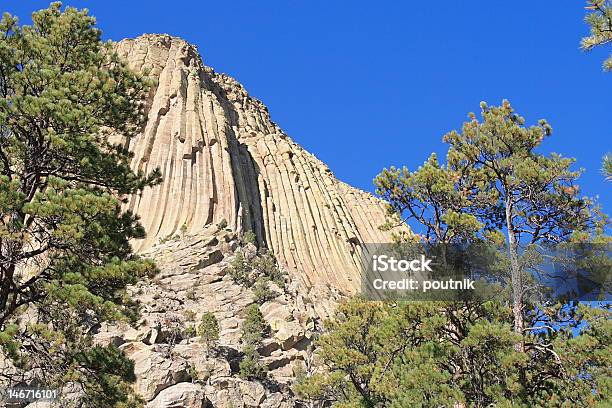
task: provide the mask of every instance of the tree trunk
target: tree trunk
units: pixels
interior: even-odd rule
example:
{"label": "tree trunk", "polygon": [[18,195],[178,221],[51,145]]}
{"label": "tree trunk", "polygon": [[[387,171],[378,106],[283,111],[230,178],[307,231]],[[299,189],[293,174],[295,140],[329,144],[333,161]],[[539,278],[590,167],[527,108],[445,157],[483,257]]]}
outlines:
{"label": "tree trunk", "polygon": [[[23,241],[18,241],[10,240],[3,240],[0,250],[0,261],[2,264],[0,267],[0,328],[3,327],[9,317],[13,314],[16,309],[16,305],[19,295],[15,280],[17,273],[17,260],[23,251],[24,245]],[[24,224],[25,217],[21,211],[19,214],[13,213],[11,216],[11,224],[21,226]],[[21,232],[23,236],[23,228]]]}
{"label": "tree trunk", "polygon": [[505,209],[509,251],[511,274],[513,305],[514,329],[517,333],[522,334],[524,329],[523,308],[523,289],[522,272],[520,268],[518,257],[518,244],[512,223],[512,212],[511,203],[507,200]]}
{"label": "tree trunk", "polygon": [[[11,264],[6,267],[2,267],[2,280],[0,283],[0,327],[3,327],[5,320],[9,317],[12,312],[11,307],[11,303],[13,303],[14,299],[11,299],[11,291],[14,285],[13,282],[15,270],[15,266]],[[15,296],[17,294],[12,294]]]}

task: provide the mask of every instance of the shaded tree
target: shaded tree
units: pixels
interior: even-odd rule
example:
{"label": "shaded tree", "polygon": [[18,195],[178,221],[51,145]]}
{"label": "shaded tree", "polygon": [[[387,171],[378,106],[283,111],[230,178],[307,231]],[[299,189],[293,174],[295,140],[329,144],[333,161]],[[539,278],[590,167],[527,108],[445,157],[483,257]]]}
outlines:
{"label": "shaded tree", "polygon": [[242,343],[259,346],[270,329],[264,319],[263,315],[257,304],[253,304],[248,306],[246,310],[245,318],[242,325]]}
{"label": "shaded tree", "polygon": [[[512,328],[512,311],[497,300],[479,303],[446,305],[453,308],[453,313],[443,312],[437,302],[368,302],[358,298],[340,305],[334,320],[326,324],[326,331],[318,342],[318,352],[327,370],[303,379],[294,387],[299,396],[320,406],[349,407],[455,407],[457,403],[469,407],[511,406],[524,407],[601,407],[609,405],[611,349],[610,344],[611,323],[607,311],[583,305],[569,313],[579,322],[586,318],[590,323],[577,338],[573,335],[574,325],[554,330],[543,329],[529,335],[529,341],[540,344],[552,343],[559,354],[560,361],[550,358],[550,354],[535,350],[521,351],[514,348],[519,336]],[[547,313],[559,313],[562,306],[547,308]]]}
{"label": "shaded tree", "polygon": [[242,324],[242,335],[241,340],[243,344],[243,357],[239,363],[240,375],[244,378],[252,378],[263,379],[267,376],[267,371],[261,361],[257,348],[260,347],[264,338],[269,333],[269,327],[265,321],[262,313],[257,304],[253,304],[246,308],[245,318]]}
{"label": "shaded tree", "polygon": [[[588,199],[579,196],[575,180],[580,174],[569,169],[574,160],[555,155],[544,156],[535,150],[552,131],[545,121],[526,128],[523,120],[506,101],[499,107],[482,106],[482,121],[472,113],[460,132],[451,132],[443,138],[449,145],[446,165],[439,163],[435,154],[415,171],[393,168],[384,170],[376,179],[377,192],[389,202],[390,219],[385,228],[410,220],[422,226],[422,233],[395,237],[400,241],[452,244],[469,242],[488,243],[506,254],[495,267],[507,272],[513,307],[508,307],[504,297],[447,302],[406,302],[382,303],[354,300],[341,307],[319,342],[321,355],[328,363],[328,372],[305,378],[296,389],[303,397],[321,404],[332,403],[336,406],[423,406],[455,406],[456,402],[476,407],[509,405],[531,407],[606,406],[609,402],[610,312],[605,308],[592,308],[570,299],[560,303],[526,302],[524,294],[535,281],[526,269],[530,261],[527,255],[519,256],[519,245],[528,250],[532,246],[579,241],[606,243],[610,239],[600,235],[603,223]],[[519,262],[512,265],[511,255]]]}
{"label": "shaded tree", "polygon": [[87,11],[61,7],[61,3],[52,3],[49,8],[32,13],[32,26],[19,26],[16,17],[5,14],[0,23],[0,342],[5,354],[11,357],[18,373],[28,371],[40,375],[39,381],[50,386],[68,382],[80,384],[84,392],[84,406],[119,406],[129,400],[123,380],[130,381],[130,367],[123,354],[111,348],[92,347],[92,335],[104,320],[135,320],[138,311],[126,292],[126,286],[155,271],[153,264],[132,255],[129,239],[143,237],[144,231],[133,214],[122,210],[123,198],[159,181],[159,171],[147,175],[130,170],[131,154],[120,144],[111,141],[130,137],[140,130],[144,120],[144,103],[149,84],[145,78],[133,72],[119,59],[109,43],[102,42],[94,19]]}
{"label": "shaded tree", "polygon": [[202,316],[199,326],[197,331],[200,338],[206,346],[208,351],[211,350],[219,339],[219,324],[217,319],[215,315],[211,312],[205,312]]}
{"label": "shaded tree", "polygon": [[262,304],[272,299],[278,295],[271,289],[269,285],[270,281],[264,277],[260,277],[253,286],[253,293],[256,303]]}
{"label": "shaded tree", "polygon": [[249,379],[257,379],[264,380],[267,376],[267,371],[264,365],[261,361],[260,355],[255,346],[248,344],[243,347],[243,356],[239,364],[239,374],[242,378]]}
{"label": "shaded tree", "polygon": [[406,169],[386,169],[376,178],[377,192],[390,203],[390,210],[397,220],[402,218],[415,220],[425,227],[425,239],[443,243],[479,240],[505,245],[508,255],[508,269],[511,280],[515,330],[520,333],[526,328],[524,324],[525,302],[527,271],[519,256],[520,250],[535,245],[565,242],[581,231],[592,231],[596,226],[591,201],[578,195],[579,189],[575,182],[581,173],[569,169],[575,160],[557,154],[543,155],[536,150],[553,131],[545,120],[540,120],[537,125],[526,127],[524,118],[517,114],[507,100],[500,106],[490,107],[481,102],[481,121],[471,112],[468,121],[464,123],[461,132],[451,131],[443,137],[449,147],[446,166],[441,166],[434,155],[418,170],[411,172]]}

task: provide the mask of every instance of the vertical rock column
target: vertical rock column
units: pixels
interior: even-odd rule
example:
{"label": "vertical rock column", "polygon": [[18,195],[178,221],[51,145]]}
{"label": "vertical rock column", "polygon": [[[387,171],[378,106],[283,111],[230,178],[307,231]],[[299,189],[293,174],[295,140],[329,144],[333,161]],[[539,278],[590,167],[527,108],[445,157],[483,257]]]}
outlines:
{"label": "vertical rock column", "polygon": [[259,101],[249,96],[245,89],[231,77],[217,73],[204,65],[195,48],[183,40],[165,35],[146,35],[117,43],[116,50],[136,70],[147,71],[156,81],[147,103],[147,123],[143,132],[127,142],[134,153],[132,167],[146,172],[159,167],[163,175],[163,183],[131,198],[127,206],[140,216],[148,236],[134,245],[136,250],[143,250],[180,231],[184,226],[189,233],[196,234],[206,226],[224,220],[236,231],[253,230],[261,243],[272,249],[280,263],[293,270],[306,285],[329,284],[345,292],[354,292],[359,286],[359,269],[362,244],[369,242],[388,242],[391,235],[378,229],[385,219],[384,203],[369,194],[353,188],[335,178],[327,166],[291,140],[270,118],[267,108]]}

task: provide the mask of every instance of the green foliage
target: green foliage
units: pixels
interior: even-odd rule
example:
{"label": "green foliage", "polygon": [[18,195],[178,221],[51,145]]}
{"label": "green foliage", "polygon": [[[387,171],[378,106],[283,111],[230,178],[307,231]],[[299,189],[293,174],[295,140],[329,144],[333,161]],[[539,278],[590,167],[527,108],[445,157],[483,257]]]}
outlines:
{"label": "green foliage", "polygon": [[266,278],[277,284],[282,287],[284,286],[285,282],[285,274],[281,271],[275,258],[273,254],[269,251],[265,251],[260,253],[252,262],[252,267],[256,270]]}
{"label": "green foliage", "polygon": [[504,229],[507,237],[506,242],[508,250],[514,308],[515,330],[519,332],[524,329],[523,319],[525,286],[528,275],[524,265],[525,258],[520,259],[519,250],[521,246],[533,249],[540,244],[554,244],[569,240],[578,232],[596,229],[597,221],[593,214],[591,200],[578,196],[579,188],[575,183],[581,172],[571,170],[574,159],[555,154],[544,155],[536,151],[546,137],[552,135],[552,128],[544,119],[539,120],[537,125],[526,127],[524,118],[516,113],[508,101],[503,101],[501,106],[490,107],[481,101],[481,121],[474,113],[469,114],[470,121],[464,123],[461,133],[454,131],[448,133],[443,139],[450,145],[447,157],[449,169],[460,174],[459,181],[470,190],[469,197],[480,206],[486,205],[486,209],[467,207],[467,211],[475,214],[492,229]]}
{"label": "green foliage", "polygon": [[[485,226],[478,221],[475,215],[464,211],[467,207],[474,206],[481,208],[480,201],[471,201],[469,195],[469,190],[458,186],[458,179],[460,175],[439,164],[437,156],[433,153],[426,162],[414,172],[410,172],[406,167],[399,169],[393,167],[384,170],[374,181],[377,188],[377,194],[381,195],[390,205],[389,210],[391,214],[406,215],[408,219],[414,219],[426,228],[425,241],[434,239],[438,242],[448,243],[469,241]],[[396,224],[386,225],[392,227],[401,222],[401,218],[395,216]]]}
{"label": "green foliage", "polygon": [[187,299],[191,300],[195,300],[196,298],[196,292],[194,288],[191,288],[187,290],[185,295]]}
{"label": "green foliage", "polygon": [[[441,302],[384,304],[354,300],[341,307],[320,341],[321,359],[329,362],[329,373],[305,378],[295,389],[306,399],[337,406],[450,407],[462,402],[470,407],[500,406],[545,407],[608,406],[610,383],[610,314],[608,309],[587,307],[569,299],[565,303],[552,306],[524,296],[528,285],[533,293],[537,287],[526,269],[540,257],[536,250],[540,245],[576,242],[606,243],[609,239],[601,234],[605,219],[599,215],[589,199],[579,196],[576,180],[580,173],[570,170],[573,160],[555,154],[544,155],[535,151],[552,131],[546,120],[527,128],[524,121],[505,100],[502,105],[494,108],[481,103],[481,121],[472,113],[460,132],[450,132],[443,138],[449,145],[446,165],[440,164],[434,154],[417,170],[386,168],[376,179],[377,192],[389,201],[390,220],[397,224],[404,216],[425,226],[423,236],[399,237],[406,240],[436,243],[488,242],[501,251],[494,273],[509,277],[512,291],[512,308],[504,298],[486,302],[475,300],[446,304]],[[590,267],[609,271],[609,258],[588,257]],[[583,326],[579,337],[571,331]],[[519,246],[526,250],[519,256]]]}
{"label": "green foliage", "polygon": [[594,215],[592,201],[578,195],[579,189],[575,182],[580,173],[569,169],[575,160],[555,154],[544,155],[536,151],[546,137],[551,136],[552,128],[545,120],[540,120],[537,125],[526,127],[524,118],[517,114],[507,100],[502,105],[490,107],[481,102],[481,120],[472,112],[460,131],[451,131],[443,137],[449,146],[446,165],[440,165],[433,154],[424,165],[412,172],[407,169],[386,169],[376,178],[377,192],[390,203],[390,212],[397,221],[403,216],[418,221],[425,229],[423,241],[443,243],[485,241],[502,245],[501,237],[505,235],[505,247],[508,254],[508,267],[515,311],[515,329],[520,332],[524,329],[523,321],[525,285],[530,278],[519,257],[519,247],[570,241],[576,234],[586,231],[592,232],[601,227],[601,220]]}
{"label": "green foliage", "polygon": [[253,295],[254,293],[256,303],[261,304],[276,297],[276,293],[270,289],[268,280],[264,278],[259,278],[255,283],[253,287]]}
{"label": "green foliage", "polygon": [[[611,370],[610,321],[609,312],[584,306],[564,310],[560,305],[548,308],[546,314],[569,313],[574,322],[565,328],[543,329],[529,334],[526,350],[518,351],[515,346],[519,336],[512,328],[512,310],[496,300],[478,304],[408,302],[396,304],[368,302],[354,299],[339,307],[335,319],[327,324],[327,332],[318,341],[320,357],[327,366],[328,372],[305,377],[294,389],[305,400],[321,403],[332,403],[336,406],[393,407],[451,407],[460,402],[472,407],[504,406],[529,407],[555,407],[604,406],[608,402]],[[584,319],[589,319],[590,325],[581,336],[573,337],[570,329]]]}
{"label": "green foliage", "polygon": [[242,342],[248,345],[258,346],[269,331],[269,327],[265,321],[262,313],[257,304],[252,304],[246,308],[245,319],[242,326]]}
{"label": "green foliage", "polygon": [[222,230],[228,227],[228,221],[226,219],[222,219],[217,225],[218,230]]}
{"label": "green foliage", "polygon": [[608,181],[612,181],[612,153],[609,153],[604,156],[603,160],[602,171]]}
{"label": "green foliage", "polygon": [[196,336],[196,330],[195,326],[191,325],[190,325],[186,327],[184,331],[184,336],[187,338],[191,338]]}
{"label": "green foliage", "polygon": [[325,406],[331,403],[336,407],[348,407],[352,404],[359,407],[361,402],[356,390],[346,379],[346,376],[342,370],[331,370],[331,372],[324,374],[318,374],[311,376],[304,376],[297,379],[296,383],[293,387],[293,390],[298,397],[308,402],[318,404],[314,406]]}
{"label": "green foliage", "polygon": [[250,277],[250,273],[251,269],[247,262],[243,252],[239,250],[236,252],[234,257],[230,264],[228,269],[228,273],[232,280],[237,283],[249,287],[253,284],[252,283]]}
{"label": "green foliage", "polygon": [[[375,179],[378,194],[390,203],[390,212],[415,220],[425,227],[424,239],[447,243],[486,239],[485,233],[490,234],[507,226],[505,210],[511,203],[513,211],[511,220],[520,234],[530,237],[533,242],[539,242],[554,236],[556,240],[566,239],[574,232],[592,226],[592,215],[589,211],[590,201],[578,196],[578,188],[574,183],[580,173],[569,170],[575,160],[555,155],[545,156],[535,151],[552,130],[546,121],[540,120],[537,126],[525,127],[523,118],[516,114],[508,101],[497,107],[489,107],[483,102],[481,106],[482,122],[471,112],[469,121],[464,123],[461,133],[453,131],[445,135],[444,139],[449,145],[446,165],[441,165],[434,154],[420,167],[411,173],[407,168],[385,170]],[[530,190],[534,190],[534,200],[523,200]]]}
{"label": "green foliage", "polygon": [[282,287],[285,285],[285,275],[278,266],[276,259],[272,253],[268,251],[262,251],[251,259],[250,261],[246,259],[244,252],[238,249],[228,269],[228,273],[234,282],[250,288],[260,279],[268,280],[273,282]]}
{"label": "green foliage", "polygon": [[202,316],[201,321],[198,327],[198,333],[201,339],[206,345],[208,349],[211,349],[218,340],[219,338],[219,325],[218,321],[216,317],[213,313],[209,312],[205,312]]}
{"label": "green foliage", "polygon": [[242,239],[245,243],[249,243],[255,245],[257,245],[257,237],[255,233],[253,231],[249,230],[244,233]]}
{"label": "green foliage", "polygon": [[[85,389],[85,396],[82,403],[86,406],[103,408],[116,406],[123,408],[141,406],[143,401],[131,393],[130,385],[124,380],[135,381],[133,362],[114,346],[110,345],[105,347],[95,346],[89,348],[76,355],[73,364],[86,369],[91,377],[84,383]],[[68,369],[65,378],[72,378],[72,370]],[[78,379],[81,374],[75,373]]]}
{"label": "green foliage", "polygon": [[[585,19],[590,29],[590,35],[582,39],[580,47],[584,50],[589,51],[596,47],[611,43],[612,41],[612,5],[610,0],[588,0],[586,9],[589,11]],[[604,61],[603,67],[605,71],[612,71],[612,55]]]}
{"label": "green foliage", "polygon": [[243,351],[244,355],[239,364],[239,374],[242,378],[249,379],[257,379],[262,380],[267,377],[267,372],[265,367],[261,361],[260,356],[255,347],[251,345],[245,346]]}
{"label": "green foliage", "polygon": [[257,304],[252,304],[245,310],[245,319],[242,325],[242,335],[241,340],[244,345],[243,350],[244,355],[239,364],[240,376],[244,378],[255,379],[264,379],[267,375],[267,371],[261,361],[257,348],[261,345],[263,338],[269,334],[269,327],[265,321],[263,316]]}
{"label": "green foliage", "polygon": [[[149,81],[129,70],[113,51],[110,44],[102,42],[93,17],[74,8],[61,9],[61,3],[53,3],[49,8],[32,14],[32,26],[19,26],[15,17],[5,14],[0,23],[0,254],[0,345],[22,371],[35,369],[41,382],[62,385],[68,382],[78,383],[85,391],[83,406],[92,407],[133,406],[138,403],[130,394],[131,367],[123,355],[110,348],[92,347],[91,333],[102,321],[119,320],[135,321],[138,307],[126,293],[126,286],[155,271],[154,264],[132,255],[129,239],[144,237],[144,231],[132,213],[121,211],[121,198],[159,182],[159,171],[148,174],[133,172],[129,166],[132,155],[123,146],[117,135],[132,137],[144,124],[144,107]],[[37,317],[13,329],[25,311]]]}
{"label": "green foliage", "polygon": [[192,383],[195,383],[199,381],[199,376],[197,371],[195,367],[194,367],[191,363],[188,368],[188,374],[191,379]]}

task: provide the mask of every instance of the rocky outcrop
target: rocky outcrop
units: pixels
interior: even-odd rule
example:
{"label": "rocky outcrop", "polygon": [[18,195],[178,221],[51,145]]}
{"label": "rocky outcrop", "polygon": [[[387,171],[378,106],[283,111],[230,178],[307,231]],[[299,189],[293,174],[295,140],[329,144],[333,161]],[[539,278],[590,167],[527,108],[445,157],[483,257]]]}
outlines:
{"label": "rocky outcrop", "polygon": [[[338,292],[321,284],[309,289],[293,276],[284,272],[284,285],[269,283],[274,295],[258,305],[269,330],[258,350],[261,362],[268,374],[264,381],[239,378],[239,364],[243,356],[242,327],[247,307],[256,302],[254,288],[234,281],[229,270],[239,250],[247,259],[259,256],[254,246],[241,240],[238,234],[230,230],[210,226],[193,235],[186,234],[168,240],[143,251],[143,255],[156,260],[159,271],[153,278],[145,278],[129,288],[131,297],[141,304],[141,318],[133,328],[124,323],[113,325],[104,324],[95,336],[96,344],[115,344],[133,361],[136,379],[134,390],[145,400],[147,408],[254,407],[298,407],[291,389],[298,372],[303,372],[315,357],[314,338],[321,331],[323,319],[331,317],[327,314],[340,299]],[[219,323],[219,341],[212,351],[200,340],[196,328],[205,312],[213,312]]]}
{"label": "rocky outcrop", "polygon": [[166,347],[147,346],[143,345],[141,349],[134,353],[126,353],[134,362],[134,372],[138,380],[136,388],[136,392],[146,400],[150,400],[154,398],[163,390],[176,384],[189,380],[189,366],[186,359],[180,357],[176,357],[171,353],[167,352]]}
{"label": "rocky outcrop", "polygon": [[336,179],[328,167],[295,143],[270,119],[267,108],[259,101],[251,97],[237,81],[204,65],[195,47],[180,39],[164,35],[146,35],[133,39],[123,40],[116,44],[117,51],[135,70],[146,71],[156,81],[147,104],[147,125],[137,137],[125,142],[134,153],[132,167],[147,172],[159,167],[165,179],[161,184],[131,198],[127,206],[139,215],[148,234],[146,239],[135,244],[136,249],[142,251],[182,231],[191,234],[199,234],[207,226],[225,222],[234,231],[252,230],[256,233],[259,243],[272,249],[280,263],[295,272],[302,283],[310,287],[320,284],[329,284],[346,292],[354,292],[359,286],[359,265],[363,242],[388,242],[389,234],[378,230],[385,216],[382,202],[367,193],[355,189]]}
{"label": "rocky outcrop", "polygon": [[164,390],[158,394],[156,398],[149,403],[146,407],[149,408],[205,408],[208,402],[204,392],[204,387],[198,384],[188,383],[180,383]]}

